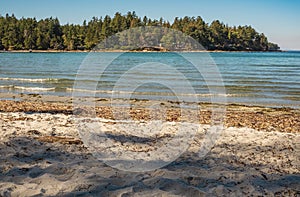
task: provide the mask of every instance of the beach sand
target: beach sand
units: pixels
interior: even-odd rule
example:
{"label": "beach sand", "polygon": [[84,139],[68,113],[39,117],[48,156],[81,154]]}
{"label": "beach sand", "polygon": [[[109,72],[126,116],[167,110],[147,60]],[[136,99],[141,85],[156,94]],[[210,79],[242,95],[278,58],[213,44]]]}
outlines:
{"label": "beach sand", "polygon": [[[300,196],[300,110],[285,108],[266,108],[254,106],[234,105],[228,105],[226,114],[224,130],[212,149],[203,157],[199,157],[198,152],[201,146],[203,134],[210,128],[211,104],[198,104],[201,106],[199,122],[201,128],[190,143],[189,149],[173,162],[162,168],[146,172],[132,172],[122,171],[111,167],[94,157],[79,136],[73,114],[72,99],[65,97],[34,95],[19,95],[1,94],[0,109],[0,150],[1,154],[0,163],[0,196],[72,196],[76,195],[91,196],[241,196]],[[97,116],[102,119],[104,123],[109,121],[113,116],[107,99],[97,99]],[[178,111],[175,103],[166,101],[159,104],[171,110],[167,118],[169,122],[178,122]],[[131,116],[136,119],[147,121],[147,109],[134,109]],[[139,152],[139,145],[133,142],[128,142],[127,145]],[[151,101],[142,101],[132,100],[140,106]],[[115,145],[121,147],[120,142]],[[14,98],[9,101],[5,98]]]}

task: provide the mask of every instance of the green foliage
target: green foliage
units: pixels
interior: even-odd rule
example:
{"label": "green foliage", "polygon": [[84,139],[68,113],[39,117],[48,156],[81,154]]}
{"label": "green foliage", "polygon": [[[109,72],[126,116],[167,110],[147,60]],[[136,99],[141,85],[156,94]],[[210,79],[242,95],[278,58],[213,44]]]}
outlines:
{"label": "green foliage", "polygon": [[[128,12],[125,16],[118,12],[112,18],[108,15],[103,18],[94,17],[88,22],[84,21],[82,25],[76,25],[72,24],[60,25],[59,19],[51,17],[37,21],[35,18],[24,18],[18,19],[13,15],[0,16],[0,50],[17,50],[22,49],[27,50],[31,49],[42,50],[46,50],[50,49],[57,50],[90,50],[103,40],[108,37],[124,30],[131,28],[143,26],[158,26],[170,28],[181,31],[195,39],[208,50],[216,50],[237,51],[241,50],[256,51],[274,51],[279,50],[278,45],[269,42],[264,34],[256,32],[256,30],[250,26],[237,26],[230,27],[217,20],[214,21],[210,24],[206,23],[200,16],[196,17],[191,17],[175,18],[172,24],[162,18],[158,20],[147,18],[145,15],[142,19],[133,12]],[[151,43],[155,45],[173,46],[176,41],[175,35],[166,35],[161,32],[156,32],[161,35],[160,40],[152,40],[151,37],[144,41],[141,36],[134,34],[130,38],[120,37],[118,41],[129,44],[135,42],[138,38],[141,43]]]}

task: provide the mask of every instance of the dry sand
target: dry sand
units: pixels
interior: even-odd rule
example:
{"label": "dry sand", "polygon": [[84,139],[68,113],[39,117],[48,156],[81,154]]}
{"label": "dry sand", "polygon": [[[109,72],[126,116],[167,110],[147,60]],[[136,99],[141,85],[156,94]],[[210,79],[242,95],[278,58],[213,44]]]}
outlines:
{"label": "dry sand", "polygon": [[[205,117],[201,122],[201,128],[193,140],[189,149],[176,160],[163,168],[147,172],[128,172],[115,169],[96,159],[82,142],[78,134],[75,122],[68,106],[29,102],[0,101],[0,150],[1,154],[0,163],[0,196],[72,196],[76,195],[91,196],[228,196],[300,196],[300,138],[298,112],[290,109],[268,109],[240,106],[228,106],[229,110],[226,127],[213,148],[202,158],[197,155],[202,142],[203,136],[210,126],[205,124]],[[102,122],[109,122],[106,111],[102,109]],[[129,141],[127,145],[138,151],[137,144]],[[240,112],[246,113],[248,118],[239,117]],[[290,130],[283,129],[291,126]],[[120,143],[116,146],[122,147]]]}

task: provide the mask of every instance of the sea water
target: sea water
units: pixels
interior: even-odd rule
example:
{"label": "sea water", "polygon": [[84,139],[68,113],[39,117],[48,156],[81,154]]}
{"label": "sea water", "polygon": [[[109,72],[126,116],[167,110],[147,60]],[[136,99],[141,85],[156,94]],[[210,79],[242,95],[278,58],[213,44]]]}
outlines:
{"label": "sea water", "polygon": [[[98,53],[0,53],[0,92],[19,93],[29,94],[33,93],[66,96],[72,96],[74,91],[83,96],[91,95],[103,98],[111,98],[114,93],[118,98],[127,97],[137,99],[170,100],[177,100],[179,95],[183,98],[188,98],[190,93],[197,97],[199,102],[211,102],[212,95],[225,94],[227,102],[251,105],[300,108],[300,52],[291,52],[246,52],[192,53],[156,52]],[[199,67],[195,66],[185,58],[189,56],[198,59],[207,66],[214,67],[219,73],[221,80],[216,80],[203,72]],[[137,66],[151,62],[152,67],[136,70]],[[192,85],[193,92],[186,92],[184,86],[187,82]],[[165,87],[166,82],[170,82],[179,91],[175,92],[169,87]],[[117,81],[125,75],[130,79],[121,84]],[[138,83],[136,89],[132,89],[132,81]],[[95,57],[92,66],[88,65],[91,57]],[[174,70],[178,71],[184,78],[174,74]],[[106,59],[113,57],[113,61],[106,63]],[[226,91],[211,91],[219,88]],[[73,84],[80,83],[80,88]],[[157,62],[157,68],[152,66]],[[205,62],[208,57],[211,61]],[[163,65],[171,66],[164,68]],[[148,83],[150,78],[152,82]]]}

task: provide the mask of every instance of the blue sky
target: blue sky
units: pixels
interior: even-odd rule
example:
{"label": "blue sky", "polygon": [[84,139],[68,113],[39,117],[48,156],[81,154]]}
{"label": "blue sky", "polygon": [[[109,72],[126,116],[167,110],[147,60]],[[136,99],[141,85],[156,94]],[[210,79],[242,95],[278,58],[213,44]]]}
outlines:
{"label": "blue sky", "polygon": [[84,19],[90,20],[94,16],[103,16],[107,14],[113,16],[115,12],[120,12],[125,15],[128,11],[136,11],[138,16],[147,16],[151,18],[157,18],[162,17],[172,22],[175,16],[201,16],[205,21],[209,23],[214,19],[218,19],[229,25],[252,25],[257,31],[265,33],[271,42],[278,43],[282,49],[300,49],[300,0],[274,0],[270,1],[256,0],[214,0],[210,1],[204,0],[153,0],[149,1],[143,0],[85,0],[87,1],[79,0],[0,0],[0,14],[2,15],[14,13],[18,17],[35,17],[39,19],[52,16],[59,18],[62,24],[68,23],[82,23]]}

